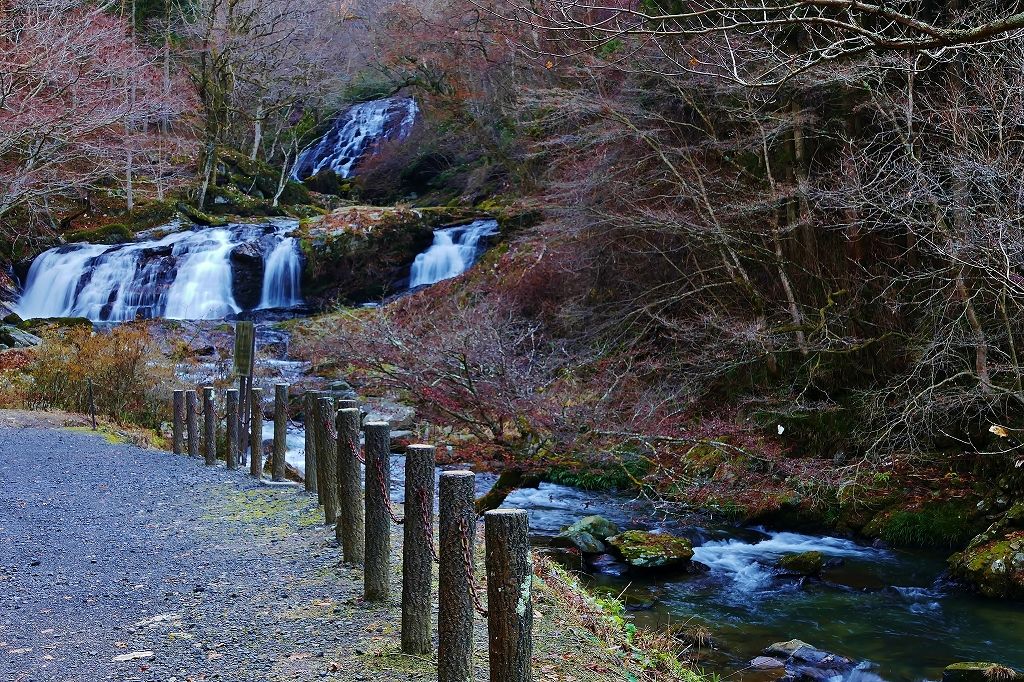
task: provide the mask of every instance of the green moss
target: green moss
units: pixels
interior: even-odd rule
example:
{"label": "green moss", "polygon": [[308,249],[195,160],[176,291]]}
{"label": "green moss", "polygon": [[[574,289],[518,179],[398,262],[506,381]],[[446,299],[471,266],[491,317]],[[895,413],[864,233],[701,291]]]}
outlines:
{"label": "green moss", "polygon": [[1024,531],[1012,530],[1004,533],[996,533],[997,537],[991,538],[987,534],[974,542],[965,550],[950,557],[949,562],[950,572],[954,577],[967,583],[984,596],[995,598],[1003,598],[1024,600]]}
{"label": "green moss", "polygon": [[880,538],[895,546],[912,547],[952,547],[963,546],[978,530],[975,506],[966,501],[936,501],[919,503],[912,507],[892,507],[876,515],[863,531],[865,536]]}
{"label": "green moss", "polygon": [[544,477],[551,482],[563,485],[571,486],[587,490],[622,490],[636,487],[636,482],[642,478],[648,473],[650,466],[646,460],[634,459],[630,459],[606,465],[582,467],[552,467]]}
{"label": "green moss", "polygon": [[786,554],[779,559],[777,563],[777,567],[787,572],[794,573],[805,576],[814,576],[820,573],[824,565],[824,555],[819,551],[809,551],[807,552]]}
{"label": "green moss", "polygon": [[119,223],[111,223],[98,228],[86,230],[80,230],[64,235],[68,243],[85,242],[97,244],[116,244],[128,242],[134,239],[135,233],[126,225]]}
{"label": "green moss", "polygon": [[653,533],[645,531],[631,530],[609,538],[607,542],[616,554],[633,567],[650,569],[677,566],[689,562],[693,555],[692,545],[689,540],[664,533]]}

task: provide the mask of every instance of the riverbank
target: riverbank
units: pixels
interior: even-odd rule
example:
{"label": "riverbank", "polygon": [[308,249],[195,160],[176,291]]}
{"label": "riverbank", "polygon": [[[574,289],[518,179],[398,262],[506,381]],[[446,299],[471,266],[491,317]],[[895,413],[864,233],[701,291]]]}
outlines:
{"label": "riverbank", "polygon": [[[91,434],[39,427],[4,428],[0,472],[7,484],[12,507],[4,512],[2,552],[7,598],[0,612],[4,629],[2,673],[6,679],[49,678],[61,670],[77,679],[197,679],[219,677],[232,680],[404,680],[431,677],[434,659],[405,657],[397,650],[399,611],[395,602],[379,607],[362,603],[360,571],[339,563],[339,551],[312,498],[295,488],[260,486],[247,477],[162,451],[113,444]],[[664,661],[627,632],[560,573],[541,560],[535,597],[536,670],[550,680],[694,679],[691,673],[661,665],[638,665],[636,660]],[[486,676],[485,636],[477,632],[478,673]],[[396,571],[392,594],[400,594],[400,575]]]}

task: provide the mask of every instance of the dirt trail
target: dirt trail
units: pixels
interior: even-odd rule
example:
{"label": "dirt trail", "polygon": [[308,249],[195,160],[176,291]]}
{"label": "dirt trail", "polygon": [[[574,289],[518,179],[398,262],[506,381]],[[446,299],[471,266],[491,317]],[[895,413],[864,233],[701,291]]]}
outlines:
{"label": "dirt trail", "polygon": [[[326,528],[314,499],[297,489],[261,486],[242,474],[160,451],[110,443],[97,435],[51,428],[66,423],[64,416],[10,421],[0,418],[0,573],[0,680],[375,680],[436,679],[433,660],[404,656],[398,651],[399,605],[370,606],[361,601],[361,571],[341,564],[332,529]],[[550,604],[538,604],[538,680],[624,679],[595,639],[590,652],[580,652],[590,635],[559,623]],[[485,633],[478,622],[478,679],[486,679]],[[399,570],[395,570],[393,594],[400,595]]]}

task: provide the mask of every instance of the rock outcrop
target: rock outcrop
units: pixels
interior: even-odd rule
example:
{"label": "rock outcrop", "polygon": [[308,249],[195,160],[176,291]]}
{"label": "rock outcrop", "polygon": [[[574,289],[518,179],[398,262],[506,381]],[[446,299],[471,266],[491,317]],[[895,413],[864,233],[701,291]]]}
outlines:
{"label": "rock outcrop", "polygon": [[633,568],[651,570],[655,569],[686,568],[690,563],[693,556],[692,544],[689,540],[665,533],[631,530],[608,538],[607,542],[613,554],[620,557]]}
{"label": "rock outcrop", "polygon": [[975,537],[966,549],[950,557],[948,562],[952,576],[965,583],[984,596],[995,598],[1024,600],[1024,501],[1012,507],[983,533]]}

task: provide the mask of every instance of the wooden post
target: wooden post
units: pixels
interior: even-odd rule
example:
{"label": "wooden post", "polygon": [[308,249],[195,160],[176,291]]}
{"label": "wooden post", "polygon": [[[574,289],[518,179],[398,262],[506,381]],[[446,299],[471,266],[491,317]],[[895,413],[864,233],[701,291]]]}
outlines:
{"label": "wooden post", "polygon": [[229,389],[226,393],[226,429],[227,451],[226,460],[228,469],[232,470],[237,469],[238,465],[239,411],[239,393],[237,389]]}
{"label": "wooden post", "polygon": [[272,481],[284,481],[286,472],[287,429],[288,394],[288,384],[279,383],[275,385],[274,437],[273,444]]}
{"label": "wooden post", "polygon": [[250,417],[251,438],[250,443],[250,475],[254,478],[261,479],[263,470],[263,389],[254,387],[250,391],[251,396]]}
{"label": "wooden post", "polygon": [[92,430],[96,432],[97,428],[95,402],[93,381],[91,377],[87,379],[88,389],[88,397],[91,419]]}
{"label": "wooden post", "polygon": [[238,441],[238,459],[240,464],[244,466],[247,461],[246,455],[249,444],[249,418],[249,393],[251,385],[251,377],[239,376],[239,419],[238,432],[239,436]]}
{"label": "wooden post", "polygon": [[322,447],[325,436],[323,432],[324,427],[320,400],[326,396],[322,391],[313,392],[312,403],[313,438],[314,448],[318,501],[321,506],[325,506],[326,474],[324,469],[327,456]]}
{"label": "wooden post", "polygon": [[337,499],[339,504],[336,528],[336,536],[343,549],[343,557],[345,562],[353,564],[362,564],[364,560],[364,509],[362,495],[360,463],[358,457],[360,449],[360,417],[358,407],[338,410],[336,420],[337,444],[337,474],[338,482]]}
{"label": "wooden post", "polygon": [[198,393],[194,390],[188,390],[185,395],[186,397],[186,417],[187,443],[188,455],[191,457],[199,457],[200,447],[199,449]]}
{"label": "wooden post", "polygon": [[215,465],[217,460],[217,435],[216,431],[217,421],[217,416],[215,402],[215,389],[212,387],[203,387],[203,402],[205,442],[205,447],[204,452],[206,465]]}
{"label": "wooden post", "polygon": [[172,447],[174,454],[182,454],[184,447],[185,400],[185,395],[184,390],[174,390],[173,395],[172,441]]}
{"label": "wooden post", "polygon": [[391,523],[389,510],[390,502],[390,426],[388,422],[368,422],[364,425],[365,439],[365,541],[364,599],[369,602],[387,601],[390,593]]}
{"label": "wooden post", "polygon": [[430,653],[432,647],[431,620],[432,553],[435,450],[433,446],[420,444],[407,447],[405,467],[405,499],[403,565],[402,622],[401,632],[402,650],[406,654],[421,655]]}
{"label": "wooden post", "polygon": [[327,397],[319,397],[318,401],[317,418],[317,443],[316,448],[318,462],[322,462],[318,476],[319,488],[322,492],[325,520],[326,525],[335,525],[337,521],[337,467],[335,423],[335,414],[333,400]]}
{"label": "wooden post", "polygon": [[304,477],[305,489],[309,492],[317,492],[319,501],[315,445],[316,443],[315,432],[316,421],[315,416],[315,392],[306,392],[303,397],[304,429]]}
{"label": "wooden post", "polygon": [[475,503],[475,475],[470,471],[449,471],[441,474],[439,485],[439,553],[438,682],[473,682],[473,630],[474,608],[473,596],[474,580],[474,551],[476,522]]}
{"label": "wooden post", "polygon": [[490,682],[528,682],[532,680],[531,666],[532,644],[532,587],[533,573],[528,534],[528,516],[524,510],[500,509],[485,512],[485,544],[488,599],[488,621]]}

